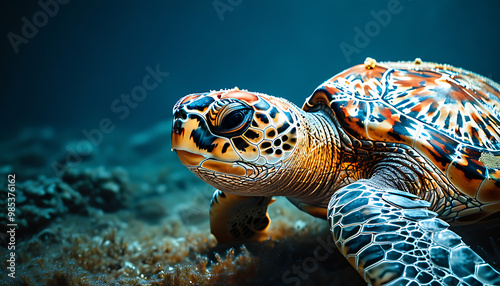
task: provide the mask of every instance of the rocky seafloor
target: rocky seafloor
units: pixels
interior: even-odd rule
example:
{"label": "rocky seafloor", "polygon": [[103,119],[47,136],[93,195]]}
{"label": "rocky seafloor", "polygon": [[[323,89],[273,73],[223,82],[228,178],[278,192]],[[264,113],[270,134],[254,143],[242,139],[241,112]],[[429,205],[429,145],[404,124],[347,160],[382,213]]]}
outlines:
{"label": "rocky seafloor", "polygon": [[[268,208],[272,221],[270,231],[271,239],[260,243],[220,245],[210,233],[208,212],[210,199],[214,189],[199,180],[179,163],[175,154],[170,151],[170,121],[164,121],[142,132],[113,132],[96,145],[81,136],[58,132],[50,127],[24,129],[15,137],[0,144],[0,183],[1,189],[0,196],[5,211],[0,212],[1,265],[0,274],[0,285],[351,285],[366,285],[356,272],[341,255],[332,242],[326,221],[312,217],[296,209],[286,199],[280,198]],[[496,267],[500,268],[500,227],[496,224],[483,224],[455,229],[478,253]],[[7,207],[8,185],[8,174],[15,174],[15,214],[13,222],[17,224],[14,243],[9,232]],[[12,276],[9,259],[11,251],[15,253],[15,274]],[[15,250],[7,249],[14,244]]]}

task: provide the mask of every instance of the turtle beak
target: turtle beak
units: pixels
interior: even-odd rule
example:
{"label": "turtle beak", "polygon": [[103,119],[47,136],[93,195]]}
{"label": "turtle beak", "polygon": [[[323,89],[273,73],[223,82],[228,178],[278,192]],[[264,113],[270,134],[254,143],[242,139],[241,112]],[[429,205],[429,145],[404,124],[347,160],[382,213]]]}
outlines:
{"label": "turtle beak", "polygon": [[200,166],[201,162],[206,158],[204,156],[192,153],[187,151],[181,150],[175,150],[175,151],[179,158],[182,164],[188,167],[199,166]]}
{"label": "turtle beak", "polygon": [[182,137],[184,132],[183,123],[181,119],[176,116],[177,112],[176,113],[174,108],[174,114],[173,123],[171,131],[171,143],[172,145],[171,150],[174,151],[174,149],[178,149],[179,146],[181,141],[182,141]]}
{"label": "turtle beak", "polygon": [[171,150],[176,152],[182,164],[188,167],[199,166],[204,159],[206,159],[205,156],[197,154],[190,152],[194,148],[192,138],[186,135],[185,129],[186,125],[193,124],[187,118],[186,113],[182,109],[178,109],[174,108],[174,115],[172,128],[171,133]]}
{"label": "turtle beak", "polygon": [[186,144],[191,141],[186,137],[185,131],[186,127],[191,128],[195,128],[190,121],[188,117],[187,112],[183,109],[179,103],[176,103],[173,110],[173,116],[171,134],[171,142],[172,146],[171,150],[178,149],[185,150]]}
{"label": "turtle beak", "polygon": [[196,112],[191,113],[184,109],[182,104],[174,108],[173,113],[173,118],[171,132],[171,150],[176,152],[182,163],[188,167],[199,167],[201,163],[207,159],[212,159],[229,162],[234,162],[240,159],[239,155],[230,147],[231,141],[226,138],[214,135],[209,129],[204,117]]}
{"label": "turtle beak", "polygon": [[204,156],[187,151],[182,149],[187,149],[187,144],[189,144],[186,140],[184,133],[183,122],[179,119],[174,119],[171,136],[171,143],[172,145],[171,150],[176,152],[182,164],[186,166],[199,166],[205,158]]}

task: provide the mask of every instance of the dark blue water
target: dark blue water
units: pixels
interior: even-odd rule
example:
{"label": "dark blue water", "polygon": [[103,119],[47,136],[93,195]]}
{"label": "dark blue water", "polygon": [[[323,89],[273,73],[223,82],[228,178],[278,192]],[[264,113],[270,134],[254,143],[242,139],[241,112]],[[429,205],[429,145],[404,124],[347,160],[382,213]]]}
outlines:
{"label": "dark blue water", "polygon": [[[188,93],[236,86],[288,98],[300,105],[319,83],[347,67],[362,62],[368,56],[381,60],[411,60],[416,57],[463,67],[499,81],[500,47],[500,2],[493,0],[476,3],[469,1],[310,1],[306,4],[298,1],[156,1],[125,3],[118,1],[69,1],[65,4],[49,5],[44,9],[34,1],[29,4],[12,1],[3,1],[1,10],[1,74],[2,100],[0,116],[3,137],[15,135],[22,127],[47,125],[79,131],[97,128],[102,118],[109,118],[116,129],[133,128],[142,129],[170,116],[172,106],[178,98]],[[140,88],[148,66],[169,74],[163,81],[144,94]],[[120,97],[132,92],[142,100],[129,102]]]}

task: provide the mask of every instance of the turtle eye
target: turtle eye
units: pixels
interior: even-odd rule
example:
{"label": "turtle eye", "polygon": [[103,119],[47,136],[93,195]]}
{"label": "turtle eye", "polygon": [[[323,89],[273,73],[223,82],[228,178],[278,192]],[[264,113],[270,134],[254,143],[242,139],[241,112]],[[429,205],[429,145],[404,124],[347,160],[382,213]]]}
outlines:
{"label": "turtle eye", "polygon": [[231,102],[220,109],[215,116],[214,124],[212,124],[211,129],[214,134],[226,137],[230,137],[240,135],[245,132],[250,125],[253,117],[253,109],[249,106],[243,103],[239,102]]}
{"label": "turtle eye", "polygon": [[242,124],[240,123],[243,122],[245,118],[245,114],[243,110],[235,110],[237,111],[233,111],[223,118],[221,125],[222,128],[226,130],[230,130],[237,129],[238,126]]}

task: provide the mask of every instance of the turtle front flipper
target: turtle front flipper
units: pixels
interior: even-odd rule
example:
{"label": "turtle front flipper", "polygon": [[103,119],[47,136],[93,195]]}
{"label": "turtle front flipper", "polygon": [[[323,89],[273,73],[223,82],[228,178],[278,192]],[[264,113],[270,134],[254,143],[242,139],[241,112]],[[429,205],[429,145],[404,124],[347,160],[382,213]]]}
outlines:
{"label": "turtle front flipper", "polygon": [[448,229],[448,224],[437,217],[437,214],[427,209],[430,204],[416,196],[402,191],[378,188],[369,180],[360,180],[341,189],[334,194],[330,202],[328,216],[334,241],[341,252],[368,283],[372,285],[500,285],[500,273],[494,269],[461,240],[460,236]]}
{"label": "turtle front flipper", "polygon": [[275,201],[272,197],[248,196],[241,196],[216,190],[212,198],[210,206],[210,221],[211,233],[216,237],[218,242],[222,243],[234,241],[253,241],[260,242],[269,238],[267,231],[271,221],[267,213],[268,206]]}

